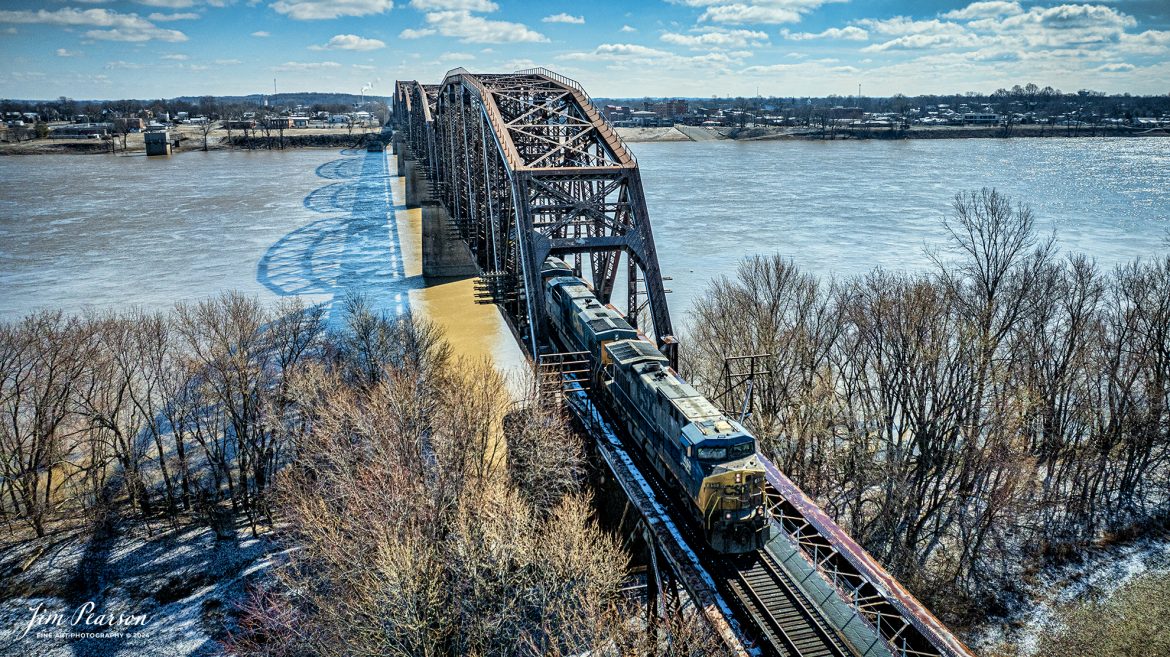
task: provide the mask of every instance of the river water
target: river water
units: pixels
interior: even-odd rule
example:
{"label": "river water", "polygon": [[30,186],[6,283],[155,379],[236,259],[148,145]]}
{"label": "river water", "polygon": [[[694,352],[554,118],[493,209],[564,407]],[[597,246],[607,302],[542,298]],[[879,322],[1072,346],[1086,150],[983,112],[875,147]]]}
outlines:
{"label": "river water", "polygon": [[[295,294],[325,304],[354,290],[364,291],[386,312],[402,312],[428,294],[419,276],[395,178],[384,154],[333,150],[286,151],[185,153],[171,158],[99,155],[0,157],[0,320],[12,320],[39,308],[118,307],[133,303],[156,309],[234,288],[269,301]],[[1170,221],[1170,139],[1068,139],[856,141],[688,142],[631,144],[640,162],[661,264],[670,281],[672,313],[682,325],[691,302],[712,277],[733,272],[737,260],[746,254],[780,252],[820,276],[852,276],[879,267],[915,270],[930,266],[924,249],[945,244],[940,218],[947,214],[955,191],[992,186],[1032,205],[1042,230],[1055,230],[1063,251],[1091,253],[1103,267],[1165,251]],[[478,331],[496,322],[480,316]],[[427,312],[443,315],[443,308],[432,304]]]}

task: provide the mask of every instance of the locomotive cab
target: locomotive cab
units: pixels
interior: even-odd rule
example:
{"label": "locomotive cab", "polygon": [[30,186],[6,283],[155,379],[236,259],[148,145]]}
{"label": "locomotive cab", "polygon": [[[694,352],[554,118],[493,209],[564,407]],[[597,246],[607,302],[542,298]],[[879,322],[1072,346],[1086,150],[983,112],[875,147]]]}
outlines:
{"label": "locomotive cab", "polygon": [[770,537],[764,497],[764,470],[757,456],[755,439],[733,420],[722,418],[693,423],[684,430],[684,439],[693,445],[688,451],[702,472],[702,483],[696,499],[696,506],[709,542],[716,551],[728,553],[750,552],[762,548]]}

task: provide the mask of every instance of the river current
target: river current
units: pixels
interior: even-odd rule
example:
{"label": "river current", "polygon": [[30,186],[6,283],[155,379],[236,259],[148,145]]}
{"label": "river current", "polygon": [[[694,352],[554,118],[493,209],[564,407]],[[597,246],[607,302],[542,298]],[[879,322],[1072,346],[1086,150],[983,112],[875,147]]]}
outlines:
{"label": "river current", "polygon": [[[13,320],[36,309],[139,306],[159,309],[233,288],[272,301],[291,294],[326,303],[353,290],[365,291],[387,312],[403,312],[409,291],[422,285],[404,266],[395,209],[401,203],[385,154],[332,150],[185,153],[171,158],[98,155],[0,157],[0,320]],[[630,146],[639,159],[662,269],[670,278],[672,314],[683,324],[692,301],[713,277],[733,272],[738,260],[746,254],[780,252],[818,276],[854,276],[875,268],[919,270],[932,266],[925,250],[946,245],[941,223],[956,191],[992,186],[1032,206],[1042,231],[1055,231],[1062,253],[1089,253],[1104,267],[1165,252],[1170,231],[1170,139],[1083,139],[636,143]]]}

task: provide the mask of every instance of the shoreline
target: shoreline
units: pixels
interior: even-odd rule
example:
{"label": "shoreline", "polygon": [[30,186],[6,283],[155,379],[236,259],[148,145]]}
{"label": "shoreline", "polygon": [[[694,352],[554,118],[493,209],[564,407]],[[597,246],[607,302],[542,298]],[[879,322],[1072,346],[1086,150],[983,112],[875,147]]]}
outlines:
{"label": "shoreline", "polygon": [[627,143],[699,141],[769,141],[786,140],[819,141],[861,140],[1034,138],[1135,137],[1170,137],[1170,131],[1158,128],[1142,130],[1125,127],[1077,126],[1073,127],[1030,124],[1015,125],[1008,128],[1000,126],[946,126],[928,127],[918,126],[907,129],[873,128],[837,128],[823,131],[819,128],[766,126],[745,128],[725,127],[712,128],[677,124],[669,127],[620,127],[615,130]]}
{"label": "shoreline", "polygon": [[[819,128],[766,126],[745,128],[725,127],[710,128],[678,124],[668,127],[618,127],[615,132],[627,143],[728,141],[842,141],[930,139],[1088,138],[1169,137],[1170,131],[1158,128],[1143,130],[1124,128],[1079,126],[1017,125],[1008,129],[998,126],[959,126],[913,127],[909,129],[867,128],[847,128],[822,132]],[[238,151],[319,148],[364,148],[369,139],[382,135],[381,130],[339,134],[335,132],[303,132],[291,130],[284,135],[232,135],[230,139],[221,130],[209,137],[207,151],[234,150]],[[125,150],[118,145],[111,151],[110,141],[86,139],[33,139],[20,142],[0,143],[0,156],[81,154],[90,155],[145,155],[142,133],[129,135]],[[187,152],[204,151],[202,135],[186,131],[179,131],[181,145],[172,152],[171,156]]]}
{"label": "shoreline", "polygon": [[[282,136],[278,134],[245,136],[237,132],[233,133],[229,139],[224,131],[216,131],[209,136],[206,151],[234,150],[239,151],[298,149],[315,148],[364,148],[370,139],[379,137],[382,133],[379,129],[359,132],[305,132],[289,130]],[[111,149],[111,141],[90,139],[59,139],[41,138],[18,142],[0,143],[0,156],[47,155],[145,155],[145,146],[142,133],[127,135],[126,148],[122,147],[120,138],[115,138]],[[204,151],[203,136],[189,131],[176,131],[175,135],[180,141],[180,146],[172,150],[170,157],[188,152]]]}

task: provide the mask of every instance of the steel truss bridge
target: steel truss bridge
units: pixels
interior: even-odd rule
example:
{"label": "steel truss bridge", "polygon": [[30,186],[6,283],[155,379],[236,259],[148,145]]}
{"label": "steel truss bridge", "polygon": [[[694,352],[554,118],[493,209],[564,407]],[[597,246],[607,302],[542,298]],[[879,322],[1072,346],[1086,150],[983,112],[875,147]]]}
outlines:
{"label": "steel truss bridge", "polygon": [[[642,327],[673,362],[678,356],[637,161],[579,84],[544,68],[504,74],[475,74],[455,68],[437,85],[398,81],[393,102],[396,150],[423,175],[407,180],[408,198],[420,188],[447,211],[451,233],[466,243],[481,275],[477,288],[485,301],[496,303],[536,362],[550,352],[551,342],[541,304],[540,267],[548,255],[562,257],[590,281],[603,303],[609,303],[620,280],[625,283],[626,316],[634,326],[645,313],[650,324]],[[738,654],[973,657],[967,648],[775,466],[766,460],[767,496],[776,537],[759,553],[736,559],[710,553],[679,511],[634,451],[625,451],[622,434],[592,402],[579,369],[555,373],[568,385],[565,400],[588,433],[640,521],[638,526],[648,548],[650,605],[659,617],[689,604],[704,615],[727,646]]]}

